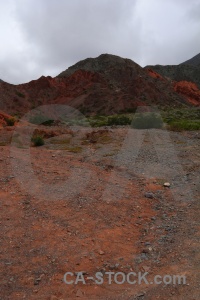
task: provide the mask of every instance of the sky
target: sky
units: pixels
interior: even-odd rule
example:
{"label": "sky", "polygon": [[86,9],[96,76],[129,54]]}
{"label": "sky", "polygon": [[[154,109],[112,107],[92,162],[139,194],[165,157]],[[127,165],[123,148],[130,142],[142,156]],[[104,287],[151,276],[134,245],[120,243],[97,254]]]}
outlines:
{"label": "sky", "polygon": [[71,0],[0,0],[0,79],[13,84],[23,83],[43,76],[55,76],[80,60],[90,57],[96,57],[103,53],[115,54],[125,58],[130,58],[142,66],[154,64],[178,64],[193,57],[200,52],[200,0]]}

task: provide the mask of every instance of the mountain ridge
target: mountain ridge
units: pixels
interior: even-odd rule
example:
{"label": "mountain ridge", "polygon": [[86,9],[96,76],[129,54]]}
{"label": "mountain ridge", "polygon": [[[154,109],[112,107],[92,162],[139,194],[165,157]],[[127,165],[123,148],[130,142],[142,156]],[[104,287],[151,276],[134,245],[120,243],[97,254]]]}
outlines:
{"label": "mountain ridge", "polygon": [[162,76],[170,80],[179,82],[182,81],[186,81],[194,83],[198,86],[199,90],[200,88],[200,54],[197,54],[197,55],[190,59],[178,65],[151,65],[144,67],[146,68],[150,68],[156,72],[157,72]]}
{"label": "mountain ridge", "polygon": [[[14,85],[3,82],[0,85],[0,92],[1,96],[0,109],[9,114],[15,114],[22,115],[28,111],[40,105],[47,104],[63,104],[71,106],[79,110],[87,115],[104,114],[108,115],[111,114],[134,111],[138,106],[155,105],[162,109],[169,107],[196,106],[200,106],[200,94],[198,82],[192,81],[190,72],[188,77],[184,75],[178,80],[172,77],[168,70],[166,75],[166,69],[170,66],[148,66],[143,68],[133,61],[129,59],[110,54],[103,54],[95,58],[88,58],[77,63],[59,74],[55,78],[42,76],[38,79],[24,84]],[[174,68],[189,69],[200,71],[198,67],[182,65]]]}
{"label": "mountain ridge", "polygon": [[186,65],[190,65],[198,67],[200,67],[200,53],[196,55],[190,59],[180,64],[180,65],[184,65],[182,64]]}

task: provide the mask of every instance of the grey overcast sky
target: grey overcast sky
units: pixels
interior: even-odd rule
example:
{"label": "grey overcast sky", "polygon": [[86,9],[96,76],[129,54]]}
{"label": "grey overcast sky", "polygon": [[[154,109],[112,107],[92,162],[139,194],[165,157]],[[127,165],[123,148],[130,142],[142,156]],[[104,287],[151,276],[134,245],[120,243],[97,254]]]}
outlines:
{"label": "grey overcast sky", "polygon": [[200,52],[200,0],[0,0],[0,78],[7,82],[16,84],[30,81],[44,75],[55,76],[77,61],[90,57],[95,57],[103,53],[109,53],[132,59],[142,66],[149,64],[178,64],[192,57]]}

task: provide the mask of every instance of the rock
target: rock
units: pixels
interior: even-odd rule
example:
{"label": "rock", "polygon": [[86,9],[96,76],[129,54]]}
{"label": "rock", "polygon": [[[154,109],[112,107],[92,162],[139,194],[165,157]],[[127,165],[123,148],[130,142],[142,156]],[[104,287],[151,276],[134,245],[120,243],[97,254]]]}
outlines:
{"label": "rock", "polygon": [[144,272],[148,272],[150,269],[150,267],[146,266],[142,266],[142,268]]}
{"label": "rock", "polygon": [[151,192],[146,192],[145,195],[146,198],[153,199],[154,198],[154,194]]}
{"label": "rock", "polygon": [[99,253],[100,255],[104,255],[106,253],[104,251],[100,250]]}
{"label": "rock", "polygon": [[110,265],[109,268],[110,270],[114,270],[116,268],[115,265]]}
{"label": "rock", "polygon": [[140,293],[136,295],[138,296],[136,296],[137,298],[135,299],[145,296],[145,293],[143,292]]}
{"label": "rock", "polygon": [[145,246],[150,246],[152,244],[149,242],[145,242]]}
{"label": "rock", "polygon": [[166,184],[165,182],[163,186],[166,187],[170,187],[170,183],[166,182]]}
{"label": "rock", "polygon": [[83,294],[81,290],[79,290],[81,289],[77,290],[76,295],[76,297],[83,297]]}

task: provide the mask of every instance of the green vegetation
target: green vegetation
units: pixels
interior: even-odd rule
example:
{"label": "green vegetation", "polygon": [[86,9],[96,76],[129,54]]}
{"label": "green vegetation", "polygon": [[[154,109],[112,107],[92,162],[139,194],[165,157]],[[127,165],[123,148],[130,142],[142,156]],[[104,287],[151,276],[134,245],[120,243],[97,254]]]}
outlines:
{"label": "green vegetation", "polygon": [[152,112],[128,114],[118,114],[110,116],[98,115],[86,118],[92,127],[97,127],[117,125],[130,125],[134,128],[141,129],[162,128],[164,124],[168,125],[168,129],[173,130],[199,130],[200,116],[200,108],[182,108],[178,109],[170,109],[156,113],[157,112]]}
{"label": "green vegetation", "polygon": [[169,125],[171,130],[177,131],[188,130],[200,130],[200,120],[195,120],[197,121],[193,120],[180,120],[178,121],[174,121],[170,122],[170,124]]}
{"label": "green vegetation", "polygon": [[70,143],[70,138],[66,139],[62,139],[64,140],[59,139],[55,139],[51,140],[51,144],[60,145],[65,145]]}
{"label": "green vegetation", "polygon": [[16,91],[16,95],[22,98],[25,98],[25,95],[22,93],[18,91]]}
{"label": "green vegetation", "polygon": [[44,125],[49,126],[53,124],[54,120],[50,119],[49,120],[46,116],[39,114],[38,115],[30,117],[29,122],[33,124],[40,125]]}
{"label": "green vegetation", "polygon": [[52,126],[53,125],[55,121],[51,119],[48,120],[43,122],[42,121],[41,125],[50,126]]}
{"label": "green vegetation", "polygon": [[114,115],[108,116],[98,115],[90,117],[88,117],[88,121],[91,126],[94,127],[110,126],[121,125],[130,125],[132,120],[131,115],[129,114],[117,114],[119,115]]}
{"label": "green vegetation", "polygon": [[[179,109],[167,109],[164,111],[158,112],[132,113],[130,108],[130,112],[122,113],[108,116],[104,115],[99,115],[84,117],[77,116],[70,120],[66,119],[65,121],[64,118],[62,122],[70,126],[76,125],[79,126],[87,126],[96,127],[111,126],[130,125],[134,128],[139,129],[162,128],[163,124],[168,125],[168,130],[199,130],[200,114],[200,108],[181,108]],[[48,121],[46,116],[39,114],[38,115],[31,117],[29,121],[34,124],[40,124],[50,126],[54,124],[54,120],[50,119]]]}
{"label": "green vegetation", "polygon": [[62,150],[66,150],[73,153],[78,153],[82,152],[82,148],[78,146],[71,147],[67,147],[67,146],[63,148],[62,149]]}
{"label": "green vegetation", "polygon": [[200,128],[200,109],[198,108],[183,108],[185,109],[180,109],[166,110],[165,112],[161,112],[165,123],[168,125],[170,130],[178,131],[187,130],[199,130]]}
{"label": "green vegetation", "polygon": [[44,140],[42,136],[38,135],[37,136],[33,136],[31,140],[35,147],[41,146],[44,145]]}
{"label": "green vegetation", "polygon": [[128,116],[122,115],[115,115],[113,116],[109,116],[107,120],[107,124],[108,126],[117,125],[129,125],[131,124],[131,120]]}
{"label": "green vegetation", "polygon": [[108,117],[106,116],[97,115],[95,116],[89,117],[87,118],[89,123],[92,127],[98,127],[107,126],[107,121]]}
{"label": "green vegetation", "polygon": [[5,119],[7,126],[14,126],[16,121],[16,118],[12,117],[8,118]]}
{"label": "green vegetation", "polygon": [[158,128],[162,128],[163,126],[163,121],[160,115],[160,114],[152,112],[147,112],[143,113],[136,113],[133,118],[132,123],[132,127],[138,129],[143,129]]}

